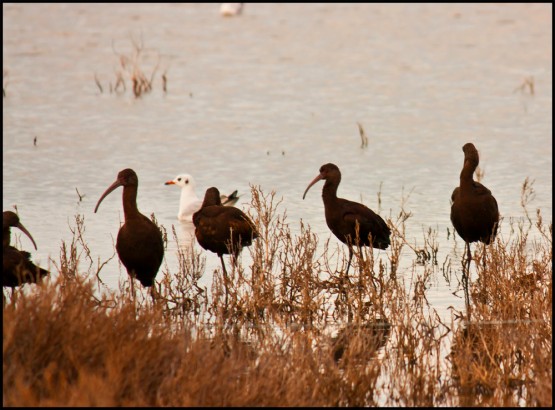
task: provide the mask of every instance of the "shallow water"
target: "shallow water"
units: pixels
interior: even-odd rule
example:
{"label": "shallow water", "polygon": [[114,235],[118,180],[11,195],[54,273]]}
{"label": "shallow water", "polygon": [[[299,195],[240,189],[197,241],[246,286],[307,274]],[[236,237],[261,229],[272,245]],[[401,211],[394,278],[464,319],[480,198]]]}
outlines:
{"label": "shallow water", "polygon": [[[451,254],[456,275],[463,243],[459,238],[453,255],[453,241],[447,239],[451,192],[457,184],[463,160],[462,145],[472,141],[480,152],[485,184],[497,198],[502,216],[501,235],[509,235],[509,220],[523,217],[520,191],[526,176],[534,180],[535,196],[530,209],[539,208],[549,221],[552,213],[552,6],[548,4],[391,4],[247,4],[241,17],[221,18],[216,4],[3,4],[3,61],[5,97],[3,101],[3,210],[17,208],[23,224],[29,229],[40,248],[32,256],[41,266],[58,259],[61,241],[70,239],[75,214],[84,214],[87,240],[95,257],[105,261],[112,253],[122,213],[120,188],[104,200],[97,214],[92,213],[97,200],[122,168],[133,168],[139,176],[138,208],[147,216],[153,212],[170,233],[172,224],[181,232],[188,229],[176,221],[180,190],[163,183],[181,172],[195,176],[199,197],[212,185],[227,193],[238,189],[243,210],[250,204],[250,184],[259,185],[265,193],[275,190],[282,203],[278,211],[286,210],[293,232],[298,232],[301,218],[325,242],[338,243],[325,225],[320,183],[311,188],[304,202],[301,194],[325,162],[338,164],[343,176],[338,195],[364,203],[383,216],[397,218],[402,202],[412,216],[407,222],[407,241],[421,247],[428,228],[438,232],[440,266]],[[120,54],[132,55],[134,42],[143,45],[141,68],[149,75],[158,62],[152,93],[135,100],[129,90],[121,95],[109,92],[109,83],[115,84]],[[428,292],[430,303],[448,317],[447,306],[464,307],[464,301],[452,295],[454,283],[447,284],[439,271]],[[120,274],[116,257],[101,273],[103,280],[116,289]],[[208,253],[205,283],[209,284],[212,270],[220,266],[216,255]],[[175,242],[171,242],[165,257],[175,272]],[[409,273],[415,256],[408,248],[403,259],[404,269]],[[370,142],[362,148],[357,123],[362,124]],[[534,93],[520,86],[527,77],[533,77]],[[161,74],[167,72],[167,94],[162,91]],[[30,241],[22,237],[22,248],[31,249]],[[102,94],[95,82],[95,75],[104,88]]]}

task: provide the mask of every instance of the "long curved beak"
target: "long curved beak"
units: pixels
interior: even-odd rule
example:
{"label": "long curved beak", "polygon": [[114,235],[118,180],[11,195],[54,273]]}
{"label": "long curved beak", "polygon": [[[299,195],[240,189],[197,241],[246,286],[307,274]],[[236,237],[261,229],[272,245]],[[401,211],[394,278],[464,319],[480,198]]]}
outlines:
{"label": "long curved beak", "polygon": [[16,226],[18,228],[22,231],[29,237],[33,244],[35,248],[35,250],[38,250],[37,246],[33,238],[28,230],[19,222]]}
{"label": "long curved beak", "polygon": [[116,180],[111,186],[107,188],[98,201],[95,208],[94,213],[96,213],[98,209],[100,204],[104,198],[114,190],[123,184],[120,182],[122,181]]}
{"label": "long curved beak", "polygon": [[322,179],[323,179],[321,174],[318,174],[310,183],[307,187],[303,195],[303,201],[305,198],[306,194],[311,187],[317,182]]}
{"label": "long curved beak", "polygon": [[172,180],[165,182],[165,185],[171,185],[176,183]]}

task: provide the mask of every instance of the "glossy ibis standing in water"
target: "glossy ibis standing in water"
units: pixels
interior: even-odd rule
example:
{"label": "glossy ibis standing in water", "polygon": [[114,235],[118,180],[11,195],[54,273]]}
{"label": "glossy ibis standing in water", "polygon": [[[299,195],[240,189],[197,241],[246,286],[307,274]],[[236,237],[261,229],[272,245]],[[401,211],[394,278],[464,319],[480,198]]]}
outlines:
{"label": "glossy ibis standing in water", "polygon": [[[202,207],[203,200],[198,197],[195,192],[196,183],[193,177],[188,174],[179,174],[172,180],[165,182],[165,185],[175,185],[181,188],[181,193],[178,217],[179,220],[192,222],[192,215]],[[237,190],[228,196],[222,194],[220,196],[222,204],[228,206],[232,206],[238,201]]]}
{"label": "glossy ibis standing in water", "polygon": [[117,254],[130,276],[139,280],[144,287],[152,287],[156,275],[162,262],[164,254],[164,245],[161,231],[151,220],[139,212],[137,205],[138,176],[131,168],[120,171],[115,182],[107,188],[98,201],[94,211],[96,213],[100,204],[104,198],[118,187],[123,186],[122,197],[125,221],[119,230],[116,245]]}
{"label": "glossy ibis standing in water", "polygon": [[341,180],[341,173],[338,167],[332,162],[321,166],[318,174],[307,187],[303,195],[303,200],[310,188],[318,181],[325,180],[322,194],[325,210],[326,223],[332,232],[337,238],[349,247],[349,260],[346,272],[348,274],[353,254],[353,244],[358,247],[369,246],[380,249],[387,249],[390,244],[390,229],[381,217],[363,204],[337,197],[337,190]]}
{"label": "glossy ibis standing in water", "polygon": [[232,256],[232,261],[234,264],[243,247],[251,245],[253,240],[260,236],[254,224],[246,214],[238,208],[222,206],[219,192],[217,188],[213,187],[207,189],[202,206],[193,216],[193,222],[195,226],[195,235],[201,247],[217,254],[220,258],[224,274],[227,278],[227,273],[222,255],[229,254]]}
{"label": "glossy ibis standing in water", "polygon": [[463,168],[460,174],[460,185],[454,189],[451,198],[452,202],[450,218],[456,231],[465,242],[465,246],[467,250],[468,264],[471,259],[470,243],[478,241],[489,244],[494,240],[497,233],[499,218],[498,205],[490,190],[480,183],[473,180],[473,175],[479,163],[479,155],[477,150],[472,143],[468,143],[463,146],[464,158]]}
{"label": "glossy ibis standing in water", "polygon": [[14,288],[25,283],[36,283],[43,277],[49,274],[49,271],[41,268],[32,263],[30,257],[30,253],[25,251],[20,250],[10,245],[10,238],[11,236],[10,227],[17,227],[27,235],[34,245],[35,249],[37,249],[36,243],[29,232],[20,221],[16,213],[9,211],[3,211],[3,287],[10,287]]}

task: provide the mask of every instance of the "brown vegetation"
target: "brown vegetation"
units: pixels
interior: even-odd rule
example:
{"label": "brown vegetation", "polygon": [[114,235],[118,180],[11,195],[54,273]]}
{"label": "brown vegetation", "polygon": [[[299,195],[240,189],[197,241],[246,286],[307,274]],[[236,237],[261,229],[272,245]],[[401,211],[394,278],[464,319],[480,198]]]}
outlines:
{"label": "brown vegetation", "polygon": [[[125,54],[114,51],[118,58],[119,65],[115,70],[116,79],[114,85],[110,80],[109,85],[109,91],[118,95],[125,93],[128,87],[131,89],[135,98],[139,98],[143,95],[151,92],[155,76],[160,64],[160,57],[157,52],[157,60],[150,75],[146,75],[144,67],[151,65],[150,56],[147,52],[141,37],[140,44],[132,38],[133,48],[133,52],[129,54]],[[167,93],[167,69],[161,76],[163,93]],[[104,93],[104,87],[95,72],[95,82],[101,93]]]}
{"label": "brown vegetation", "polygon": [[[436,232],[427,232],[422,249],[409,245],[403,234],[410,213],[402,209],[398,216],[387,221],[392,228],[391,249],[386,252],[365,247],[364,260],[358,255],[348,278],[344,274],[346,259],[344,246],[324,243],[324,252],[319,255],[318,236],[301,220],[298,234],[293,234],[285,212],[278,212],[281,201],[253,186],[251,217],[261,236],[250,246],[249,266],[243,266],[242,260],[228,272],[230,283],[225,287],[221,270],[215,270],[210,290],[198,284],[205,271],[204,255],[198,248],[180,247],[177,273],[164,264],[157,278],[158,298],[154,303],[142,289],[134,298],[129,289],[129,279],[123,274],[119,291],[108,290],[98,278],[106,263],[94,263],[84,236],[84,219],[77,216],[72,244],[64,244],[52,279],[14,293],[3,309],[3,406],[482,406],[552,406],[552,223],[545,224],[538,210],[535,220],[511,221],[511,235],[505,239],[501,234],[492,246],[475,248],[475,274],[470,287],[472,321],[466,321],[468,312],[454,312],[454,321],[446,324],[427,301],[427,291],[435,275],[457,273],[449,261],[438,267]],[[417,261],[410,272],[398,272],[404,244],[411,248]]]}

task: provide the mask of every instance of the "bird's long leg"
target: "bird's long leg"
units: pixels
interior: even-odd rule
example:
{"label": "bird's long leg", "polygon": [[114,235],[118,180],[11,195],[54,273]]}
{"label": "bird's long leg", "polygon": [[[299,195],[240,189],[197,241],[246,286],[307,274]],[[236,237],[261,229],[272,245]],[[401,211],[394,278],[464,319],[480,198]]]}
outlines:
{"label": "bird's long leg", "polygon": [[350,266],[353,254],[353,251],[351,246],[349,246],[349,256],[348,265],[345,274],[347,277]]}
{"label": "bird's long leg", "polygon": [[469,322],[471,318],[471,311],[469,295],[469,291],[468,287],[470,274],[470,264],[472,257],[471,258],[470,244],[467,242],[465,242],[465,247],[467,251],[467,258],[466,265],[463,269],[463,289],[465,297],[465,302],[468,318]]}
{"label": "bird's long leg", "polygon": [[352,259],[354,251],[353,252],[352,246],[349,246],[349,260],[347,269],[341,283],[341,288],[343,295],[343,297],[346,303],[347,309],[347,319],[348,323],[351,323],[353,319],[353,314],[351,305],[348,301],[347,291],[350,287],[344,287],[346,284],[350,286],[350,281],[349,279],[348,272]]}
{"label": "bird's long leg", "polygon": [[227,308],[228,300],[228,292],[229,294],[228,285],[228,277],[227,272],[223,258],[223,255],[220,255],[221,264],[222,264],[224,278],[225,296],[225,305]]}
{"label": "bird's long leg", "polygon": [[469,273],[469,269],[468,271],[470,264],[470,260],[471,262],[472,258],[470,247],[470,244],[467,242],[465,242],[465,246],[467,251],[467,264],[468,266],[467,273]]}
{"label": "bird's long leg", "polygon": [[463,267],[463,279],[468,276],[470,275],[469,269],[472,258],[470,247],[470,244],[467,242],[465,242],[465,249],[462,257]]}

